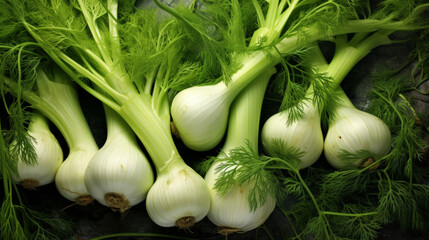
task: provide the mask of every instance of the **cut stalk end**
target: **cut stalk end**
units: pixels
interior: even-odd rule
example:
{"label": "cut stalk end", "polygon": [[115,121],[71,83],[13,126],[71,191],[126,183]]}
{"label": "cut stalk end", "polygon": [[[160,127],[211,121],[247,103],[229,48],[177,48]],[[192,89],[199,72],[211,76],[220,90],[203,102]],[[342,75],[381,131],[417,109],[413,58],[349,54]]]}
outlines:
{"label": "cut stalk end", "polygon": [[75,199],[76,203],[82,206],[86,206],[94,201],[94,198],[88,194],[81,194],[80,196]]}
{"label": "cut stalk end", "polygon": [[25,178],[27,179],[23,179],[20,183],[20,184],[23,188],[33,190],[40,185],[40,183],[37,179],[31,178]]}
{"label": "cut stalk end", "polygon": [[113,193],[106,193],[104,198],[109,207],[114,211],[118,211],[122,213],[131,208],[130,202],[127,199],[123,194],[115,193],[111,192]]}
{"label": "cut stalk end", "polygon": [[218,233],[222,235],[227,236],[230,234],[238,232],[242,231],[241,230],[240,228],[224,227],[219,227]]}
{"label": "cut stalk end", "polygon": [[187,230],[194,225],[196,221],[195,217],[191,216],[187,216],[177,219],[175,225],[180,229],[182,229]]}

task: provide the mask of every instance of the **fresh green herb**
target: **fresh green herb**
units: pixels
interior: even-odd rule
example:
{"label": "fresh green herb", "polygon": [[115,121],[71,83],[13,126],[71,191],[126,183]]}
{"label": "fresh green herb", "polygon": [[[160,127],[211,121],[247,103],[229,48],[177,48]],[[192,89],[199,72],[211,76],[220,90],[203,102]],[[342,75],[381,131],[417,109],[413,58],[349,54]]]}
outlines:
{"label": "fresh green herb", "polygon": [[218,194],[225,195],[232,187],[237,185],[240,186],[244,184],[251,184],[252,188],[248,196],[251,210],[255,210],[259,206],[264,204],[268,195],[276,195],[280,196],[281,194],[278,188],[279,184],[275,174],[263,170],[270,164],[267,158],[262,158],[254,151],[245,149],[252,149],[250,146],[244,147],[245,146],[230,150],[230,157],[225,161],[223,161],[217,166],[216,171],[221,173],[218,177],[214,187]]}

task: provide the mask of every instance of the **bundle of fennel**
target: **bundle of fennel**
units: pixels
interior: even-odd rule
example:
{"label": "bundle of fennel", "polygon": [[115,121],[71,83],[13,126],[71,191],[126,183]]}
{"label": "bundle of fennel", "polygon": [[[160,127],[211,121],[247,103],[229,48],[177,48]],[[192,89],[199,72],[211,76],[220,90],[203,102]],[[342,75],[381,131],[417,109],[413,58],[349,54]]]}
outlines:
{"label": "bundle of fennel", "polygon": [[[138,9],[133,1],[43,0],[12,1],[1,0],[0,5],[1,92],[9,121],[0,142],[2,177],[5,194],[1,210],[3,221],[1,236],[5,238],[61,238],[37,222],[40,215],[26,207],[20,197],[21,191],[12,182],[27,174],[20,166],[34,167],[44,163],[39,152],[40,137],[36,136],[29,112],[36,108],[57,127],[67,143],[68,156],[60,167],[52,165],[51,175],[56,173],[55,184],[61,196],[78,204],[69,208],[91,208],[93,200],[121,213],[140,210],[141,202],[145,200],[147,215],[157,226],[190,229],[194,234],[182,233],[184,237],[143,232],[107,235],[95,239],[126,236],[150,236],[164,238],[201,237],[203,226],[212,222],[211,229],[219,228],[219,233],[239,237],[233,232],[248,232],[242,238],[257,236],[274,239],[338,239],[376,239],[382,226],[397,222],[404,230],[427,236],[427,220],[429,188],[425,183],[427,165],[420,161],[425,144],[422,140],[425,129],[416,125],[422,121],[403,92],[419,89],[427,81],[427,20],[424,15],[429,7],[425,2],[382,0],[377,5],[365,0],[356,2],[295,0],[247,1],[234,0],[193,2],[170,7],[154,0],[155,4],[171,16],[159,15],[152,9]],[[370,104],[365,113],[354,106],[340,87],[341,81],[348,82],[349,73],[373,49],[400,42],[392,39],[399,30],[421,38],[408,42],[414,48],[405,67],[382,75],[372,74]],[[88,92],[105,110],[107,124],[105,144],[96,143],[74,92],[75,84],[76,90]],[[276,104],[263,96],[281,91],[279,114],[263,112],[265,107]],[[269,217],[273,211],[284,213],[283,226],[291,231],[284,233]],[[217,155],[202,163],[200,175],[190,166],[196,167],[198,161],[187,160],[202,155],[206,157]],[[320,51],[321,40],[335,43],[335,51]],[[31,189],[47,182],[43,179],[34,181],[38,174],[31,179]],[[413,77],[413,83],[398,76],[401,72]],[[297,202],[290,206],[283,203],[292,199]],[[49,132],[47,123],[39,126]],[[173,138],[170,127],[179,138]]]}

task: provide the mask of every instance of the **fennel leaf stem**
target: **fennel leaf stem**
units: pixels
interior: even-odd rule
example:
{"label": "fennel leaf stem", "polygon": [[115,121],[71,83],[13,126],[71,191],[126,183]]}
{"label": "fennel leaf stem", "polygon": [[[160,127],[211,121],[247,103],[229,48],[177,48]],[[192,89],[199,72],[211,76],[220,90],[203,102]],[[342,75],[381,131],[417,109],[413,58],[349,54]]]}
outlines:
{"label": "fennel leaf stem", "polygon": [[[407,129],[405,125],[405,121],[402,115],[394,104],[391,100],[386,98],[386,97],[375,90],[373,90],[373,94],[374,93],[381,99],[391,106],[391,107],[397,115],[398,119],[399,118],[401,126],[401,132],[402,132],[406,129]],[[411,166],[410,166],[412,170],[412,161],[413,162],[410,144],[408,140],[406,139],[405,138],[405,143],[407,147],[408,151],[408,157],[407,161]],[[413,184],[413,180],[412,171],[410,171],[409,180],[409,192],[411,192]],[[402,133],[405,134],[407,133]]]}
{"label": "fennel leaf stem", "polygon": [[[106,42],[104,42],[102,36],[98,27],[96,23],[96,17],[91,15],[87,8],[88,4],[83,2],[83,0],[78,0],[79,5],[82,13],[83,14],[94,40],[102,56],[104,61],[108,63],[108,65],[110,65],[112,60],[111,60],[109,56],[108,51],[105,46],[106,46]],[[95,2],[92,4],[96,4]]]}
{"label": "fennel leaf stem", "polygon": [[325,215],[321,209],[315,197],[310,189],[302,177],[298,169],[287,161],[282,159],[278,159],[279,162],[287,166],[287,168],[292,170],[292,171],[297,177],[300,182],[310,198],[318,214],[323,220],[324,221],[323,228],[326,238],[330,238],[332,231],[328,221]]}
{"label": "fennel leaf stem", "polygon": [[376,215],[379,213],[375,211],[374,212],[356,213],[350,213],[336,212],[326,211],[322,211],[321,214],[327,215],[331,215],[347,217],[356,217],[369,216]]}
{"label": "fennel leaf stem", "polygon": [[275,238],[274,237],[264,223],[263,225],[262,223],[262,228],[268,236],[270,238],[268,239],[275,240]]}
{"label": "fennel leaf stem", "polygon": [[265,17],[262,10],[261,6],[257,0],[252,0],[252,2],[254,6],[258,19],[258,22],[259,26],[264,26],[265,24]]}
{"label": "fennel leaf stem", "polygon": [[[51,58],[75,81],[83,88],[95,96],[114,109],[119,108],[111,100],[107,98],[102,94],[94,90],[86,84],[80,79],[76,75],[69,67],[70,66],[73,68],[85,77],[89,78],[94,83],[112,96],[116,99],[123,101],[125,97],[113,89],[106,83],[104,79],[100,79],[95,75],[65,54],[58,50],[52,50],[42,37],[39,36],[32,28],[36,28],[23,20],[23,24],[26,29],[33,37]],[[66,63],[70,65],[68,66],[66,64]]]}
{"label": "fennel leaf stem", "polygon": [[[281,14],[279,14],[279,18],[274,28],[277,32],[281,32],[284,27],[289,19],[292,13],[295,9],[297,6],[299,2],[299,0],[293,0],[293,1],[288,7],[288,9]],[[282,11],[283,5],[284,5],[286,1],[284,0],[282,0],[281,5],[279,9],[279,11]]]}
{"label": "fennel leaf stem", "polygon": [[142,142],[152,159],[156,167],[158,173],[162,172],[164,169],[168,169],[169,166],[173,166],[179,162],[183,162],[179,154],[171,135],[169,122],[166,123],[165,119],[160,119],[154,108],[153,110],[150,96],[140,95],[135,95],[122,105],[118,112],[127,122],[131,127]]}
{"label": "fennel leaf stem", "polygon": [[293,232],[294,232],[296,239],[301,240],[300,234],[298,234],[298,233],[294,225],[294,224],[290,218],[288,213],[283,207],[279,206],[277,206],[286,218],[288,222],[291,227]]}

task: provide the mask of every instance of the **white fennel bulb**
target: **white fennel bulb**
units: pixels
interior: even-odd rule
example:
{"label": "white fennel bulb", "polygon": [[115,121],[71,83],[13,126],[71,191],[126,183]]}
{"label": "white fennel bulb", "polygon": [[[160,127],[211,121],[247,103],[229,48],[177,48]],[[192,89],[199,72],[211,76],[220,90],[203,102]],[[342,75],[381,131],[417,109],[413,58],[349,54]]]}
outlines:
{"label": "white fennel bulb", "polygon": [[143,201],[146,197],[148,191],[154,180],[153,172],[147,158],[143,153],[138,145],[134,134],[127,124],[111,109],[105,106],[107,125],[107,138],[105,143],[101,149],[93,156],[86,169],[85,174],[85,184],[91,196],[100,203],[113,209],[122,212]]}
{"label": "white fennel bulb", "polygon": [[276,205],[276,200],[274,196],[268,193],[264,196],[265,202],[252,207],[248,199],[255,184],[251,182],[237,183],[221,195],[216,188],[216,184],[219,179],[221,174],[228,170],[228,168],[218,169],[220,164],[224,163],[226,158],[230,157],[231,152],[238,148],[246,146],[246,142],[251,145],[257,155],[258,149],[259,123],[263,99],[267,84],[271,76],[275,73],[274,67],[260,75],[257,79],[244,89],[242,93],[236,98],[231,108],[230,117],[228,121],[228,130],[225,141],[221,152],[218,156],[219,160],[213,163],[204,177],[210,191],[211,201],[210,209],[207,215],[210,221],[219,227],[219,233],[226,235],[236,232],[245,232],[256,228],[263,224],[273,211]]}
{"label": "white fennel bulb", "polygon": [[235,54],[232,61],[237,62],[237,65],[242,65],[231,77],[227,84],[223,81],[213,85],[192,87],[181,91],[174,97],[171,108],[171,114],[175,128],[186,146],[197,151],[204,151],[209,150],[216,146],[222,139],[225,133],[231,104],[243,89],[265,72],[271,72],[270,68],[274,66],[273,59],[279,59],[277,52],[261,51],[252,51],[251,53],[241,54]]}
{"label": "white fennel bulb", "polygon": [[180,228],[187,229],[197,222],[204,218],[209,210],[210,206],[210,194],[206,183],[203,178],[199,175],[191,168],[185,164],[178,155],[172,153],[171,160],[163,169],[159,169],[156,181],[150,189],[146,201],[146,208],[151,219],[158,225],[164,227],[169,227],[176,226]]}
{"label": "white fennel bulb", "polygon": [[193,87],[184,90],[178,93],[173,100],[171,108],[171,113],[174,125],[185,145],[191,149],[198,151],[203,151],[208,150],[214,147],[220,142],[224,135],[226,129],[230,104],[234,100],[226,96],[226,90],[227,88],[223,82],[214,85]]}
{"label": "white fennel bulb", "polygon": [[57,189],[62,196],[71,201],[73,201],[81,205],[87,205],[93,201],[93,197],[89,193],[84,183],[84,175],[87,165],[91,159],[98,150],[98,148],[86,148],[78,148],[78,147],[71,150],[68,156],[58,170],[57,174],[55,178],[55,182]]}
{"label": "white fennel bulb", "polygon": [[99,150],[79,103],[78,95],[72,84],[71,80],[62,72],[54,68],[47,71],[39,69],[37,81],[38,96],[32,95],[27,100],[55,124],[60,131],[66,141],[69,148],[69,154],[59,168],[55,176],[55,183],[58,190],[61,195],[70,200],[82,205],[86,205],[94,200],[86,189],[84,181],[84,173],[87,165],[94,154]]}
{"label": "white fennel bulb", "polygon": [[[329,126],[327,134],[325,138],[324,153],[327,160],[332,166],[340,170],[353,169],[357,169],[371,163],[378,158],[384,156],[390,151],[392,142],[391,134],[387,125],[379,118],[371,114],[356,109],[348,99],[343,97],[343,105],[336,110],[333,121]],[[355,157],[349,157],[355,153]]]}
{"label": "white fennel bulb", "polygon": [[12,174],[12,177],[15,183],[19,183],[22,187],[31,189],[48,184],[54,181],[55,175],[63,160],[63,153],[60,145],[55,137],[49,129],[47,119],[42,115],[38,113],[33,113],[28,129],[28,133],[32,138],[33,147],[34,147],[37,158],[37,162],[34,164],[28,164],[20,160],[17,163],[17,175]]}
{"label": "white fennel bulb", "polygon": [[209,213],[207,215],[210,221],[219,227],[219,233],[226,235],[236,232],[244,232],[252,230],[258,227],[266,221],[273,211],[276,205],[276,199],[268,194],[264,203],[265,204],[259,205],[256,209],[252,209],[249,203],[249,195],[253,185],[250,183],[244,183],[239,186],[232,186],[223,196],[216,192],[215,185],[219,175],[216,169],[223,161],[218,161],[212,165],[206,174],[205,179],[211,193],[211,205]]}
{"label": "white fennel bulb", "polygon": [[309,102],[303,104],[304,109],[303,110],[304,114],[303,117],[288,124],[289,110],[287,110],[277,113],[269,118],[264,124],[261,135],[261,139],[264,150],[270,155],[286,156],[289,150],[296,150],[300,152],[300,168],[303,169],[315,163],[320,156],[323,150],[323,135],[320,120],[320,116],[318,108]]}

